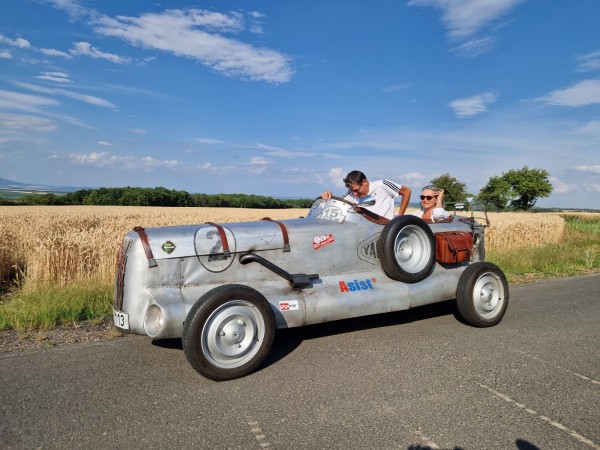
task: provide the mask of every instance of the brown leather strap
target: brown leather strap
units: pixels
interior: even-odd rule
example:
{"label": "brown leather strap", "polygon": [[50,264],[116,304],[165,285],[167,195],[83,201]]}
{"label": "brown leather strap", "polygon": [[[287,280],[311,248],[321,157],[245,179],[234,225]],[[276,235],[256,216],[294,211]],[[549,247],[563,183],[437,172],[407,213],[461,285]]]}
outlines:
{"label": "brown leather strap", "polygon": [[143,227],[138,226],[133,229],[139,236],[148,261],[149,268],[157,267],[157,264],[150,247],[147,235]]}
{"label": "brown leather strap", "polygon": [[282,222],[274,220],[268,217],[264,217],[264,218],[260,220],[265,220],[273,222],[278,224],[282,232],[284,244],[284,252],[289,252],[290,250],[289,240],[287,230],[285,224]]}
{"label": "brown leather strap", "polygon": [[231,255],[226,235],[224,228],[220,225],[215,223],[210,222],[206,222],[206,224],[213,226],[216,228],[219,234],[221,241],[221,242],[223,249],[224,258],[227,258],[231,256]]}

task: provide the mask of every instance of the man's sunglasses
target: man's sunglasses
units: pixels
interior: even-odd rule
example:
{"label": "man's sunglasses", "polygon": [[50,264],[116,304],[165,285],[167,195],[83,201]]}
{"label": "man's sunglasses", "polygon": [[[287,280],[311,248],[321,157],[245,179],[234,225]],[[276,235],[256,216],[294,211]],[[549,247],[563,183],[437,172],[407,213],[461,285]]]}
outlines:
{"label": "man's sunglasses", "polygon": [[420,200],[425,200],[425,199],[429,201],[433,199],[433,198],[437,198],[439,196],[433,196],[427,195],[429,196],[421,195],[420,196]]}

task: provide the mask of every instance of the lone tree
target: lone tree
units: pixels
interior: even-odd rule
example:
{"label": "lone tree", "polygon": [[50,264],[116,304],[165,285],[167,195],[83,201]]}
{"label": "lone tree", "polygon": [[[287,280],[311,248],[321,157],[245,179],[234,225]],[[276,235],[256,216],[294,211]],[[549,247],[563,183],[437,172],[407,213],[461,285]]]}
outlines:
{"label": "lone tree", "polygon": [[491,178],[488,182],[480,191],[477,197],[478,201],[488,206],[492,205],[496,209],[499,211],[504,209],[513,196],[510,183],[501,177],[496,176]]}
{"label": "lone tree", "polygon": [[478,197],[481,201],[490,203],[502,210],[505,207],[508,200],[512,199],[509,206],[514,209],[528,210],[533,207],[539,198],[548,197],[553,189],[552,185],[548,179],[549,175],[548,171],[541,169],[529,169],[526,165],[522,169],[518,170],[513,169],[505,173],[500,177],[492,177],[488,183],[480,192]]}
{"label": "lone tree", "polygon": [[431,180],[431,183],[435,186],[439,188],[444,189],[444,202],[457,202],[464,201],[468,195],[466,188],[466,184],[459,182],[456,178],[452,176],[448,173],[445,173]]}

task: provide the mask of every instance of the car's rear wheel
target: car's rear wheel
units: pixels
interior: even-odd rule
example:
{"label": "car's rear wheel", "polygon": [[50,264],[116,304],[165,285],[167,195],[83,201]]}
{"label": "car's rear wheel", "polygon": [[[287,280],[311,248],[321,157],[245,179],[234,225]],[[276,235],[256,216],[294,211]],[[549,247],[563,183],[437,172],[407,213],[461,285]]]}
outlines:
{"label": "car's rear wheel", "polygon": [[502,319],[508,306],[509,294],[508,284],[505,275],[498,266],[488,262],[475,262],[468,266],[460,277],[457,289],[457,304],[460,315],[468,324],[478,327],[488,327],[498,324]]}
{"label": "car's rear wheel", "polygon": [[218,381],[234,379],[247,375],[255,370],[262,362],[270,350],[275,332],[275,320],[273,311],[264,296],[252,288],[241,285],[225,285],[214,289],[202,296],[189,312],[184,326],[183,339],[183,346],[186,357],[193,368],[207,378]]}
{"label": "car's rear wheel", "polygon": [[433,270],[435,263],[435,243],[434,236],[429,226],[420,218],[410,215],[404,215],[395,218],[385,226],[377,242],[377,251],[383,270],[392,279],[408,283],[416,283],[426,278]]}

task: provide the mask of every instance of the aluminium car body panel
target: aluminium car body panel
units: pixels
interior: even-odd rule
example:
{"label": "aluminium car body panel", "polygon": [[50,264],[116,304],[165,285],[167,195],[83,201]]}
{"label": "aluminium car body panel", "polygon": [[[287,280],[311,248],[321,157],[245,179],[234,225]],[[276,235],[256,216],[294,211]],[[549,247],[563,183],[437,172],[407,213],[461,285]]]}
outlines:
{"label": "aluminium car body panel", "polygon": [[[289,241],[289,252],[285,247],[285,239],[279,222],[265,220],[252,222],[194,225],[171,227],[147,228],[145,232],[156,266],[152,268],[139,233],[133,230],[126,235],[127,249],[120,257],[123,263],[117,274],[120,284],[115,293],[114,310],[128,314],[130,332],[158,338],[181,337],[187,314],[195,303],[210,290],[225,284],[243,284],[259,291],[268,301],[275,315],[277,328],[288,328],[342,319],[396,311],[455,298],[459,278],[467,264],[444,266],[436,263],[433,272],[421,282],[409,284],[390,279],[381,268],[376,244],[383,227],[368,220],[345,203],[335,200],[317,201],[306,218],[283,220]],[[290,274],[319,274],[308,286],[296,290],[290,282],[257,262],[242,263],[239,257],[249,254],[258,255]],[[453,230],[472,231],[471,224],[455,219],[452,223],[431,224],[432,232]],[[160,307],[161,317],[147,318],[152,304]],[[218,226],[222,227],[230,252],[225,254]],[[160,320],[159,332],[145,322]]]}

